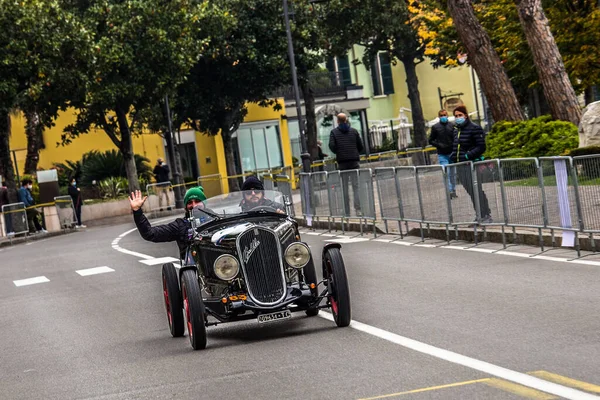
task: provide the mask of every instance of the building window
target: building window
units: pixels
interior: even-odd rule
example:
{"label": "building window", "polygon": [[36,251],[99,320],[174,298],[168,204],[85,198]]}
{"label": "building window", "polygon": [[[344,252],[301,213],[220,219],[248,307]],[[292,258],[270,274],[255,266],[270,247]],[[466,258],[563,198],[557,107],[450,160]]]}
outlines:
{"label": "building window", "polygon": [[373,92],[374,96],[393,94],[394,92],[393,80],[390,60],[388,53],[380,53],[371,67],[371,73],[373,85]]}
{"label": "building window", "polygon": [[326,64],[326,68],[331,72],[336,73],[336,78],[335,85],[344,87],[352,85],[352,81],[349,60],[347,55],[343,57],[329,57]]}

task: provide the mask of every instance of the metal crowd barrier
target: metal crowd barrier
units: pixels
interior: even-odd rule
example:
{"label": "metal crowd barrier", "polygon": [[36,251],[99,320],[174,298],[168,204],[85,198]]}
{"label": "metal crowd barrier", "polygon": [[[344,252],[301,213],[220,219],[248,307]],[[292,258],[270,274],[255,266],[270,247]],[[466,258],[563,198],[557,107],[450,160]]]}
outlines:
{"label": "metal crowd barrier", "polygon": [[197,180],[197,184],[203,188],[204,192],[207,197],[213,197],[219,195],[223,193],[222,182],[222,178],[220,174],[212,174],[210,175],[199,176]]}
{"label": "metal crowd barrier", "polygon": [[59,196],[54,198],[56,208],[61,228],[62,229],[67,229],[72,228],[76,224],[76,220],[75,211],[72,199],[70,196]]}
{"label": "metal crowd barrier", "polygon": [[[552,248],[556,247],[555,231],[561,231],[563,246],[574,247],[580,257],[580,235],[588,235],[593,252],[596,252],[594,235],[600,232],[600,154],[595,156],[523,158],[479,161],[474,163],[470,161],[447,165],[379,167],[373,170],[366,168],[349,171],[326,171],[300,174],[303,214],[312,218],[325,219],[330,223],[341,219],[343,231],[345,221],[360,219],[362,232],[362,219],[374,224],[382,220],[386,232],[390,234],[390,222],[398,223],[392,233],[398,232],[401,237],[409,230],[409,223],[418,223],[424,241],[423,224],[428,229],[433,225],[446,226],[446,241],[450,242],[450,227],[454,228],[458,240],[458,227],[472,227],[477,246],[478,229],[482,229],[485,242],[490,227],[501,227],[503,247],[507,247],[505,227],[512,229],[513,243],[517,245],[517,230],[530,230],[538,235],[542,252],[546,251],[543,230],[551,232]],[[451,198],[449,192],[451,181],[455,184],[456,198]]]}
{"label": "metal crowd barrier", "polygon": [[10,237],[15,235],[24,234],[29,232],[29,226],[24,203],[20,202],[18,203],[14,203],[3,205],[1,208],[3,220],[3,228],[5,236]]}

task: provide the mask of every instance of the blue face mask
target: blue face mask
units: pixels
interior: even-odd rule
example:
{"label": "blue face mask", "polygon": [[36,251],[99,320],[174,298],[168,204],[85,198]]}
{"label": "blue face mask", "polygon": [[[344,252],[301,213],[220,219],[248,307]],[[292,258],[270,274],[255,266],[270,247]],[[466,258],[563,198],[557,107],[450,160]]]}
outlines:
{"label": "blue face mask", "polygon": [[440,116],[440,121],[442,124],[446,124],[448,121],[448,117],[446,116],[442,116],[441,118]]}
{"label": "blue face mask", "polygon": [[76,182],[72,182],[72,186],[76,186]]}
{"label": "blue face mask", "polygon": [[463,117],[459,117],[455,119],[456,124],[461,125],[463,125],[466,121],[467,120]]}

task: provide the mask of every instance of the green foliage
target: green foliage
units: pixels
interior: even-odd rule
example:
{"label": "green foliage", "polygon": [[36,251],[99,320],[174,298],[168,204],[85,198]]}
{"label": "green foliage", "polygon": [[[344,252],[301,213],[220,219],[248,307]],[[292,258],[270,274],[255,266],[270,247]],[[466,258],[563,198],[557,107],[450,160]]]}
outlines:
{"label": "green foliage", "polygon": [[66,160],[65,163],[54,163],[53,166],[57,171],[58,177],[59,186],[61,187],[69,185],[71,180],[75,178],[78,182],[81,177],[82,173],[82,165],[81,161],[74,161]]}
{"label": "green foliage", "polygon": [[498,122],[492,128],[486,139],[487,150],[485,154],[485,158],[504,158],[527,157],[555,156],[564,154],[567,150],[578,147],[578,129],[573,123],[562,121],[553,121],[548,115],[530,120],[518,122]]}
{"label": "green foliage", "polygon": [[[109,150],[104,152],[92,151],[84,154],[81,162],[82,166],[80,183],[84,186],[90,186],[94,180],[97,182],[104,180],[110,177],[127,177],[123,161],[123,157],[121,153],[116,150]],[[138,174],[142,178],[147,182],[152,178],[152,170],[148,159],[135,153],[134,157]]]}
{"label": "green foliage", "polygon": [[588,146],[579,148],[571,149],[568,153],[569,156],[573,157],[578,156],[595,155],[600,154],[600,146],[596,145],[591,145],[593,146]]}
{"label": "green foliage", "polygon": [[126,178],[122,177],[110,177],[99,182],[99,186],[101,194],[103,198],[112,199],[117,199],[121,195],[127,193],[128,187],[128,182]]}

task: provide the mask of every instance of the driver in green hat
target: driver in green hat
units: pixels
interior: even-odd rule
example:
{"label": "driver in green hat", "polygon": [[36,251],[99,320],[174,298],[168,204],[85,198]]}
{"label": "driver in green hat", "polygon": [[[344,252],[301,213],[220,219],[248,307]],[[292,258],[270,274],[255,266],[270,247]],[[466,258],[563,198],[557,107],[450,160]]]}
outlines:
{"label": "driver in green hat", "polygon": [[[190,222],[183,218],[178,218],[167,224],[152,227],[142,210],[142,207],[148,196],[143,196],[141,191],[138,190],[131,193],[129,199],[136,226],[143,239],[153,242],[163,242],[176,241],[181,252],[184,251],[188,240],[188,231],[191,227]],[[186,209],[186,214],[196,207],[203,208],[206,198],[202,186],[189,188],[185,194],[184,201]]]}

